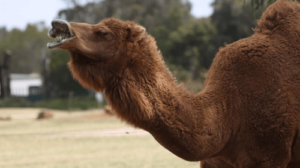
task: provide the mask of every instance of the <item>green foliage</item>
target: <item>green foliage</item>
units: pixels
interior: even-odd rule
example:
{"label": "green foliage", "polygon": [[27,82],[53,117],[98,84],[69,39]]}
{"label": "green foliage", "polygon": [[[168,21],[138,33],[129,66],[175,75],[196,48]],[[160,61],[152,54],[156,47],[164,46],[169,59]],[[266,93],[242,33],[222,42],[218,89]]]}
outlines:
{"label": "green foliage", "polygon": [[170,70],[174,76],[177,80],[178,82],[182,82],[187,80],[192,77],[190,73],[188,72],[190,71],[185,70],[182,66],[174,64],[168,64],[168,66]]}
{"label": "green foliage", "polygon": [[[155,28],[162,25],[169,30],[176,30],[181,23],[186,22],[191,18],[190,10],[192,5],[189,2],[180,0],[153,0],[149,1],[141,0],[105,0],[98,2],[92,2],[87,4],[83,6],[79,6],[75,1],[74,8],[63,9],[58,13],[59,17],[63,18],[69,21],[84,22],[91,23],[89,24],[97,23],[103,19],[113,17],[125,20],[131,20],[136,22],[146,27],[148,32],[152,33]],[[74,0],[71,1],[74,2]]]}
{"label": "green foliage", "polygon": [[214,24],[217,30],[216,36],[213,38],[217,48],[221,47],[227,44],[231,43],[240,39],[248,37],[254,33],[252,29],[256,27],[256,21],[261,15],[264,9],[260,9],[256,11],[254,11],[249,1],[245,1],[245,2],[237,0],[215,0],[213,4],[214,11],[211,17],[212,21]]}
{"label": "green foliage", "polygon": [[[252,7],[256,10],[258,10],[260,8],[264,8],[264,7],[269,5],[277,1],[275,0],[251,0]],[[296,0],[299,2],[300,2],[300,0]],[[247,0],[243,0],[245,1]]]}
{"label": "green foliage", "polygon": [[166,60],[170,63],[175,65],[179,65],[185,69],[189,71],[193,78],[199,78],[199,71],[204,68],[208,69],[212,61],[215,49],[215,47],[213,44],[213,38],[216,34],[216,30],[210,19],[204,18],[202,19],[197,19],[193,20],[186,24],[181,25],[178,30],[171,33],[169,40],[169,46],[167,55]]}
{"label": "green foliage", "polygon": [[62,50],[55,50],[51,53],[50,72],[50,79],[51,79],[50,83],[52,92],[56,94],[55,96],[63,97],[67,97],[71,92],[76,95],[87,95],[88,91],[81,86],[78,82],[74,80],[67,66],[67,64],[70,58],[67,52]]}
{"label": "green foliage", "polygon": [[268,6],[269,5],[275,2],[277,0],[252,0],[251,3],[252,7],[256,10],[260,8],[260,7],[264,7],[266,4],[266,2]]}
{"label": "green foliage", "polygon": [[28,107],[32,106],[32,103],[23,98],[19,98],[11,97],[12,98],[0,99],[0,107]]}
{"label": "green foliage", "polygon": [[72,98],[71,103],[70,100],[67,98],[61,98],[53,99],[49,100],[39,101],[34,104],[36,106],[34,107],[39,107],[52,109],[67,110],[71,109],[74,110],[74,109],[79,110],[86,110],[92,108],[98,108],[99,106],[99,105],[95,99],[95,98],[90,96],[88,97],[76,97]]}
{"label": "green foliage", "polygon": [[14,29],[9,32],[4,28],[0,28],[0,54],[7,50],[12,50],[11,65],[11,69],[10,69],[12,73],[26,73],[39,72],[41,68],[40,67],[40,63],[41,59],[40,58],[42,51],[44,51],[47,49],[45,47],[48,40],[49,40],[46,35],[48,30],[43,23],[39,23],[34,25],[29,24],[24,31],[18,29]]}

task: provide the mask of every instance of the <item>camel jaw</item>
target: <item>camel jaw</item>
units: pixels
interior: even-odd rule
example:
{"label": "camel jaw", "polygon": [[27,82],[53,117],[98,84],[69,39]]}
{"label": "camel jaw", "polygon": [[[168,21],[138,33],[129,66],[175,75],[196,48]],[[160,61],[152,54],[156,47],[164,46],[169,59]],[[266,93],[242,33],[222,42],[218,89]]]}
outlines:
{"label": "camel jaw", "polygon": [[48,36],[57,40],[56,42],[47,43],[47,47],[50,49],[57,47],[63,44],[68,42],[76,37],[74,34],[70,24],[66,21],[58,19],[54,20],[53,20],[51,24],[52,25],[52,29],[48,32]]}

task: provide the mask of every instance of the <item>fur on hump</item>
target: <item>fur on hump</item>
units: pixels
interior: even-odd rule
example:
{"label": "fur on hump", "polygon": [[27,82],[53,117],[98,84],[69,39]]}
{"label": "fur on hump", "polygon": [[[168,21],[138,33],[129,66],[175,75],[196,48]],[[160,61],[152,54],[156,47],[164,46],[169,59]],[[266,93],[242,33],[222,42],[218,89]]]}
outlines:
{"label": "fur on hump", "polygon": [[300,4],[295,0],[291,0],[291,2],[289,2],[285,0],[278,0],[270,6],[263,14],[260,20],[257,21],[258,26],[255,30],[255,32],[260,33],[267,34],[271,34],[275,31],[279,29],[285,29],[285,27],[289,21],[287,20],[293,18],[291,15],[295,15],[297,11],[296,10],[296,6]]}

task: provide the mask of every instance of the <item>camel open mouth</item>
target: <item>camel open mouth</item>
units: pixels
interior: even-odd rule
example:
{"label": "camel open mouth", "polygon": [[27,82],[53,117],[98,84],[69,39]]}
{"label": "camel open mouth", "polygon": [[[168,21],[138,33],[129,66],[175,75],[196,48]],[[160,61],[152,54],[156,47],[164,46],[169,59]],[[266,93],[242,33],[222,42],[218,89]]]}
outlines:
{"label": "camel open mouth", "polygon": [[51,24],[52,25],[52,29],[48,32],[48,36],[51,38],[55,38],[56,40],[56,42],[47,43],[47,46],[49,49],[57,47],[65,43],[66,43],[75,38],[75,36],[72,29],[70,24],[66,21],[65,20],[61,20],[57,19],[58,20],[53,20]]}

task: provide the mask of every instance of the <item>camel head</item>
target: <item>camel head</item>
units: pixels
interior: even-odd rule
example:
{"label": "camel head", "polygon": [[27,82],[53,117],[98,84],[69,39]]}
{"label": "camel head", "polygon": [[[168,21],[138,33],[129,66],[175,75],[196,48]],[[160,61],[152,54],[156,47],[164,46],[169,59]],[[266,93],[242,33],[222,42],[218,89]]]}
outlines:
{"label": "camel head", "polygon": [[84,87],[99,91],[103,91],[105,85],[105,81],[113,81],[113,78],[121,77],[129,62],[133,56],[132,52],[138,43],[147,36],[146,33],[145,28],[133,22],[127,21],[123,21],[112,18],[106,19],[95,25],[84,23],[69,22],[62,20],[52,20],[52,28],[47,35],[57,41],[49,43],[46,46],[51,49],[54,48],[58,48],[66,50],[69,52],[71,59],[68,65],[75,79],[77,79]]}

